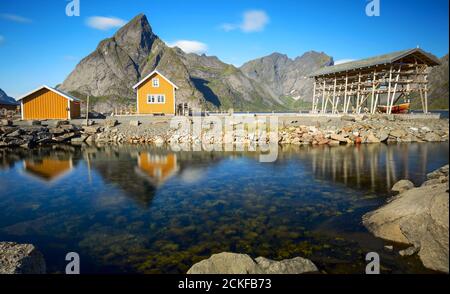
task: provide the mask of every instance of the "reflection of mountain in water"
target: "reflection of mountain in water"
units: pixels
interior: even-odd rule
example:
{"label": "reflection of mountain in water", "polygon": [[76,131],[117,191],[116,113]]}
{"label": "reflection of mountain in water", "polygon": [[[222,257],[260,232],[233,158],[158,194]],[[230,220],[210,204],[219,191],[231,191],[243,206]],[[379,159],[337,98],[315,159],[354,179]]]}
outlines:
{"label": "reflection of mountain in water", "polygon": [[224,157],[224,155],[200,152],[184,152],[174,153],[168,150],[158,148],[134,146],[108,146],[106,147],[85,149],[84,158],[90,167],[94,169],[102,176],[103,180],[114,184],[124,191],[126,195],[145,207],[149,206],[158,188],[174,176],[179,175],[183,178],[185,174],[196,170],[196,174],[199,175],[198,171],[196,167],[210,165]]}

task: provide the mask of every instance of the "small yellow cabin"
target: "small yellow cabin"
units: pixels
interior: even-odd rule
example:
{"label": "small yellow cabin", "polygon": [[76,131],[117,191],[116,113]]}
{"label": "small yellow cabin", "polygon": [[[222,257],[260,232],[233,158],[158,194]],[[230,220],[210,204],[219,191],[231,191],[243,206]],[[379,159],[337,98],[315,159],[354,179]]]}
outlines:
{"label": "small yellow cabin", "polygon": [[135,85],[132,88],[136,90],[137,96],[137,114],[152,114],[175,115],[176,95],[176,90],[179,88],[167,78],[156,70],[148,75]]}
{"label": "small yellow cabin", "polygon": [[68,94],[56,89],[44,85],[39,88],[25,95],[18,99],[21,105],[21,112],[22,120],[35,120],[58,119],[63,119],[63,120],[79,118],[80,116],[80,100]]}

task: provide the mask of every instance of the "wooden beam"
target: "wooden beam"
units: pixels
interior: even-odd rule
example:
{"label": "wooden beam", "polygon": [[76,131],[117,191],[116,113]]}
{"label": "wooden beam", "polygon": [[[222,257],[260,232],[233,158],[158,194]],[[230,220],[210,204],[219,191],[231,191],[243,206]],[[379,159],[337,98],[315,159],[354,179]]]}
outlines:
{"label": "wooden beam", "polygon": [[[391,86],[392,80],[392,74],[393,66],[391,66],[390,69],[389,74],[388,91],[387,100],[387,105],[386,103],[387,107],[390,103]],[[387,112],[389,114],[390,114],[390,110],[388,107]]]}
{"label": "wooden beam", "polygon": [[321,113],[324,113],[325,103],[325,92],[326,82],[325,79],[323,83],[322,94],[322,106],[321,104],[322,109]]}
{"label": "wooden beam", "polygon": [[312,111],[314,114],[316,111],[316,80],[314,80],[313,95]]}
{"label": "wooden beam", "polygon": [[347,102],[347,96],[348,92],[347,94],[348,80],[348,76],[346,73],[345,82],[344,98],[344,105],[343,112],[346,113],[347,113],[347,106],[346,108]]}

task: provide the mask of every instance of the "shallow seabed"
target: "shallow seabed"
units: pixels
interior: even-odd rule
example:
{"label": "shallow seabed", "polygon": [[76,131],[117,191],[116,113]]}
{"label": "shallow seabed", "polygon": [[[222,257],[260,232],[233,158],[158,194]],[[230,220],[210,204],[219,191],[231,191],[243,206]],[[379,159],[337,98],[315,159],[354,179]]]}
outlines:
{"label": "shallow seabed", "polygon": [[300,256],[311,259],[323,271],[330,273],[364,273],[366,252],[375,251],[381,255],[381,271],[385,273],[428,273],[416,257],[401,258],[396,252],[386,252],[382,247],[389,243],[373,237],[361,224],[361,215],[382,205],[388,196],[390,187],[398,180],[408,178],[418,185],[424,180],[427,173],[449,162],[448,143],[411,144],[322,147],[298,147],[280,148],[278,160],[272,163],[260,163],[256,152],[173,152],[168,149],[145,146],[116,146],[75,148],[66,146],[28,150],[0,150],[0,240],[33,243],[42,251],[46,259],[49,272],[64,272],[66,253],[72,251],[80,253],[82,273],[132,272],[153,273],[184,273],[194,263],[215,253],[229,251],[249,254],[253,257],[262,256],[278,260]]}

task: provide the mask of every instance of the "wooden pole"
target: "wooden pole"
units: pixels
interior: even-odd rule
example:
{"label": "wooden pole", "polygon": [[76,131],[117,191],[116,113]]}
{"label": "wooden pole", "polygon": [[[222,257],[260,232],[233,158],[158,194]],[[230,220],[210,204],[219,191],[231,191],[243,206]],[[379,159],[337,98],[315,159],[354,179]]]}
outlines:
{"label": "wooden pole", "polygon": [[346,72],[345,83],[344,99],[344,110],[343,108],[344,113],[347,113],[347,107],[346,109],[347,101],[347,95],[348,79],[348,75]]}
{"label": "wooden pole", "polygon": [[426,83],[425,84],[424,89],[425,87],[424,92],[424,104],[425,108],[424,109],[424,113],[427,114],[428,112],[428,75],[425,75],[424,78]]}
{"label": "wooden pole", "polygon": [[359,115],[360,111],[360,98],[361,82],[361,72],[359,72],[358,79],[357,96],[356,109],[356,111]]}
{"label": "wooden pole", "polygon": [[395,84],[393,92],[391,99],[391,102],[389,106],[390,112],[391,114],[392,112],[392,108],[393,106],[396,93],[399,79],[401,70],[401,65],[400,65],[397,76],[396,77]]}
{"label": "wooden pole", "polygon": [[90,97],[88,94],[87,98],[86,109],[86,126],[88,126],[89,114],[89,103]]}
{"label": "wooden pole", "polygon": [[[387,104],[385,105],[389,106],[390,105],[390,98],[391,90],[392,76],[392,72],[393,66],[390,67],[389,76],[388,88],[387,99]],[[387,114],[390,114],[391,112],[390,106],[389,108],[388,106],[387,110]]]}
{"label": "wooden pole", "polygon": [[336,100],[336,77],[334,77],[333,95],[333,100],[332,104],[333,104],[331,107],[331,113],[335,114],[334,113],[334,111]]}
{"label": "wooden pole", "polygon": [[376,70],[374,70],[372,82],[372,88],[371,105],[370,112],[372,115],[375,111],[375,96],[376,80]]}
{"label": "wooden pole", "polygon": [[314,114],[316,111],[316,80],[314,80],[313,95],[312,111]]}
{"label": "wooden pole", "polygon": [[321,113],[324,113],[325,105],[325,92],[326,82],[324,79],[323,85],[322,92],[323,90],[322,95],[322,109]]}

